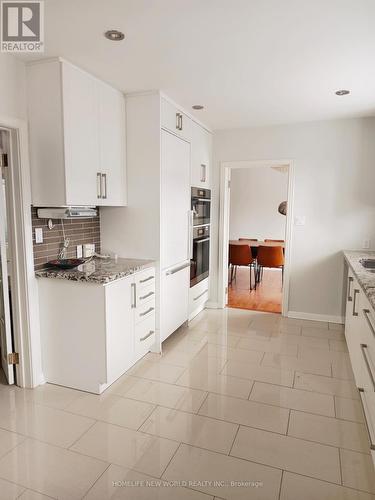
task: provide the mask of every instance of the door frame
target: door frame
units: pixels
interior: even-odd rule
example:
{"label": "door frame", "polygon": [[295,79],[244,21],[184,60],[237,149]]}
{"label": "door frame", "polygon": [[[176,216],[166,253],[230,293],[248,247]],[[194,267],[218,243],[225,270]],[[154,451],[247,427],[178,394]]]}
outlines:
{"label": "door frame", "polygon": [[287,211],[286,220],[286,243],[285,254],[284,277],[282,300],[282,316],[288,316],[289,306],[289,292],[291,268],[293,215],[294,197],[294,162],[290,159],[285,159],[281,160],[259,160],[229,161],[221,162],[220,167],[220,204],[219,227],[219,265],[218,288],[218,302],[219,308],[226,308],[226,290],[228,286],[228,257],[229,235],[230,195],[230,178],[232,169],[240,169],[260,167],[284,166],[288,167]]}
{"label": "door frame", "polygon": [[13,228],[11,235],[12,241],[12,284],[14,288],[12,292],[12,309],[14,325],[13,337],[15,351],[19,353],[19,363],[16,367],[16,376],[17,384],[21,387],[34,387],[44,382],[42,371],[39,316],[39,307],[37,283],[34,270],[31,213],[31,206],[32,202],[28,142],[28,130],[26,121],[5,116],[0,116],[0,128],[10,133],[10,173],[9,178],[10,200],[9,213]]}

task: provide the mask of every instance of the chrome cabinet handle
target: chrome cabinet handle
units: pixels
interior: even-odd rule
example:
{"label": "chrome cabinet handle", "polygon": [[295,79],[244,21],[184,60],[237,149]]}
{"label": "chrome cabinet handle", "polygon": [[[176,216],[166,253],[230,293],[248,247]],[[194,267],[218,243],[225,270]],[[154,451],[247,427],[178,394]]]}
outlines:
{"label": "chrome cabinet handle", "polygon": [[357,289],[354,290],[353,306],[353,310],[352,315],[354,316],[358,316],[358,312],[355,310],[356,306],[356,299],[357,295],[361,292]]}
{"label": "chrome cabinet handle", "polygon": [[190,267],[190,263],[188,263],[171,270],[170,270],[166,272],[166,275],[172,275],[188,267]]}
{"label": "chrome cabinet handle", "polygon": [[140,283],[144,283],[149,281],[155,278],[155,276],[150,276],[142,280],[140,280]]}
{"label": "chrome cabinet handle", "polygon": [[368,347],[367,344],[360,344],[360,346],[365,362],[368,373],[370,377],[371,381],[374,390],[375,392],[375,381],[371,368],[370,363],[367,356],[367,351],[366,351]]}
{"label": "chrome cabinet handle", "polygon": [[143,300],[155,294],[153,293],[155,292],[151,291],[149,293],[141,297],[138,298],[141,300]]}
{"label": "chrome cabinet handle", "polygon": [[146,335],[144,337],[140,338],[140,341],[144,341],[156,332],[152,331],[154,330],[150,330],[150,332]]}
{"label": "chrome cabinet handle", "polygon": [[202,296],[208,292],[208,289],[207,289],[204,291],[196,297],[193,299],[195,301],[202,297]]}
{"label": "chrome cabinet handle", "polygon": [[101,173],[97,173],[97,198],[100,199],[102,198],[102,188],[101,177]]}
{"label": "chrome cabinet handle", "polygon": [[179,130],[181,130],[182,132],[183,128],[183,116],[184,115],[180,114],[180,126]]}
{"label": "chrome cabinet handle", "polygon": [[148,314],[149,313],[154,310],[154,307],[151,307],[145,311],[144,312],[139,314],[139,316],[143,317],[144,316]]}
{"label": "chrome cabinet handle", "polygon": [[201,182],[206,182],[206,166],[205,164],[201,164]]}
{"label": "chrome cabinet handle", "polygon": [[107,199],[107,174],[103,174],[101,175],[104,186],[103,191],[102,197],[103,199]]}
{"label": "chrome cabinet handle", "polygon": [[363,312],[366,320],[370,328],[373,335],[375,336],[375,330],[371,322],[369,316],[370,312],[371,311],[367,309],[363,309]]}
{"label": "chrome cabinet handle", "polygon": [[369,438],[370,444],[370,448],[371,450],[375,450],[375,437],[372,436],[371,427],[370,427],[368,422],[367,413],[365,409],[366,404],[365,406],[363,399],[364,392],[365,392],[363,388],[358,388],[359,391],[361,403],[362,406],[365,419],[365,423]]}
{"label": "chrome cabinet handle", "polygon": [[136,284],[134,283],[131,284],[132,294],[132,303],[131,307],[132,309],[136,308],[137,303],[136,302]]}
{"label": "chrome cabinet handle", "polygon": [[177,111],[176,116],[176,129],[179,130],[180,130],[180,115]]}
{"label": "chrome cabinet handle", "polygon": [[348,293],[347,300],[352,302],[353,298],[351,295],[351,290],[350,290],[352,282],[354,281],[354,278],[353,277],[349,277],[348,280]]}

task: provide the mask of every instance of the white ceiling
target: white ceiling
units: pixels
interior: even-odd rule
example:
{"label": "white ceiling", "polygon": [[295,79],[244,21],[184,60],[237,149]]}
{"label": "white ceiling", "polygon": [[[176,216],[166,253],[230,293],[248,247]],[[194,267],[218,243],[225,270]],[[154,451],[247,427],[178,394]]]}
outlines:
{"label": "white ceiling", "polygon": [[[232,128],[375,114],[375,0],[45,0],[46,57],[61,55],[126,92],[154,89],[160,89],[213,128]],[[123,30],[126,36],[124,42],[110,42],[103,37],[103,32],[112,28]],[[351,96],[335,97],[334,90],[350,88]],[[192,104],[205,104],[205,110],[197,113],[191,110]]]}

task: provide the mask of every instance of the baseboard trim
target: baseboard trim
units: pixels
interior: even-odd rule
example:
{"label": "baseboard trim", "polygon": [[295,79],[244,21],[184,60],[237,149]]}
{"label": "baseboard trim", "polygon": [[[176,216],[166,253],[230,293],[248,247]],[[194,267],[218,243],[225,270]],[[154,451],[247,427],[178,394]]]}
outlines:
{"label": "baseboard trim", "polygon": [[328,322],[332,323],[343,324],[345,323],[344,318],[343,316],[326,315],[322,314],[307,313],[294,311],[289,311],[287,315],[289,318],[310,320]]}

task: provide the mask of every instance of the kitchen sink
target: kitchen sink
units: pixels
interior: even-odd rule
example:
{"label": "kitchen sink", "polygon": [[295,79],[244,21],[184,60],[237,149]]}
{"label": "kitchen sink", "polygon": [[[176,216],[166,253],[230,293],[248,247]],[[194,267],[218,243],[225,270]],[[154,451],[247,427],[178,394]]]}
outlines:
{"label": "kitchen sink", "polygon": [[364,268],[369,269],[375,269],[375,258],[373,259],[370,258],[366,259],[361,259],[360,262]]}

